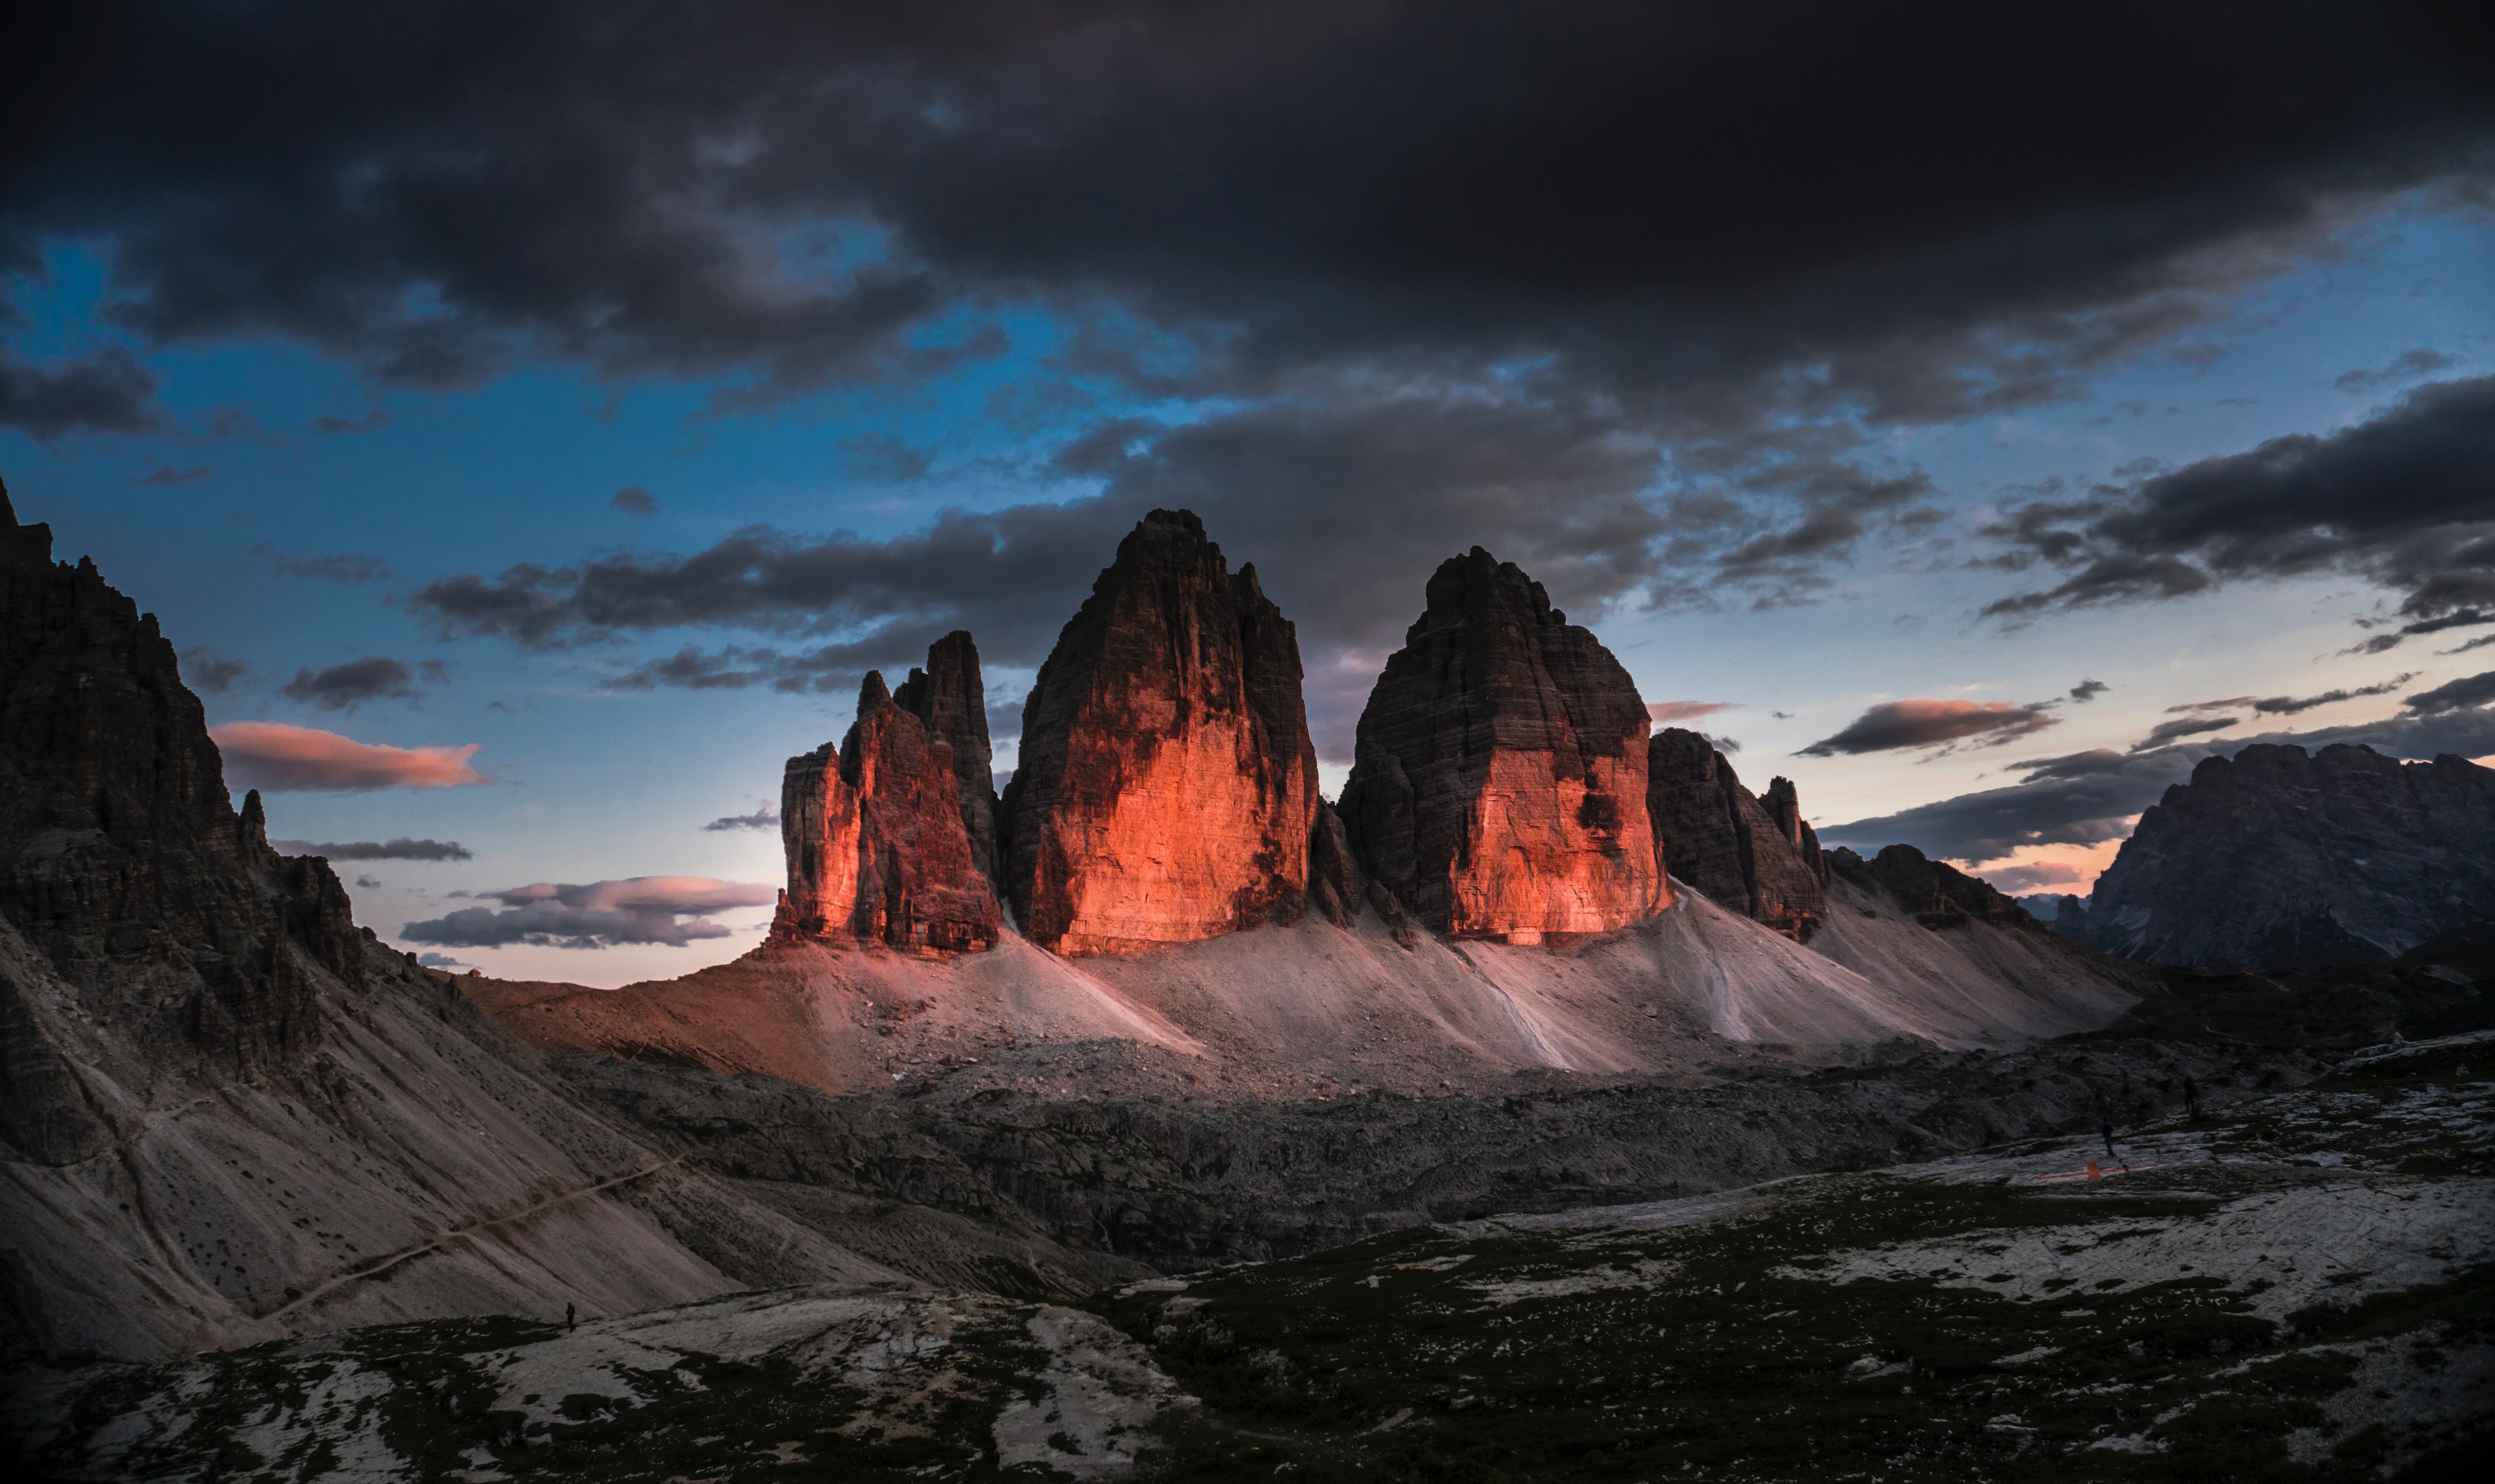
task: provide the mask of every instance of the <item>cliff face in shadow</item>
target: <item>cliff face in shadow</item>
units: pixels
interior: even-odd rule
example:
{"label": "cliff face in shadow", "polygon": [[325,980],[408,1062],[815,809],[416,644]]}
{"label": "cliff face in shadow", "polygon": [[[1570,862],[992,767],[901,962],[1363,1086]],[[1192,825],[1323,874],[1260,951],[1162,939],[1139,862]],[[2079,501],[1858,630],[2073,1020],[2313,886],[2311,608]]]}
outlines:
{"label": "cliff face in shadow", "polygon": [[2404,763],[2360,746],[2333,745],[2310,756],[2300,747],[2257,744],[2230,758],[2208,757],[2145,814],[2080,912],[2066,903],[2054,926],[2104,952],[2161,963],[2290,969],[2384,962],[2449,931],[2495,913],[2495,771],[2448,754],[2424,763]]}

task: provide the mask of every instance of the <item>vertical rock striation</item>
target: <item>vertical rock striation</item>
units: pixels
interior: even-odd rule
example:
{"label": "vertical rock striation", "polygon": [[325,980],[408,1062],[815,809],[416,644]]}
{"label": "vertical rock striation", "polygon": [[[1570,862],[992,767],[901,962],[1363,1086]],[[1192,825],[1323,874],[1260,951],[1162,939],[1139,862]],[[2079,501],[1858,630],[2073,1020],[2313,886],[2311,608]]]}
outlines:
{"label": "vertical rock striation", "polygon": [[[232,809],[200,701],[180,681],[175,654],[150,615],[105,582],[89,559],[73,566],[51,562],[48,525],[21,526],[0,488],[0,912],[80,998],[86,1014],[122,1028],[156,1056],[212,1074],[253,1076],[302,1059],[316,1041],[316,969],[355,989],[364,985],[362,945],[344,888],[321,859],[279,855],[269,847],[258,793]],[[54,1131],[26,1133],[49,1154],[84,1116],[62,1068],[22,1066],[14,1055],[0,1070],[0,1101],[15,1123],[31,1116]],[[17,1018],[16,990],[0,977],[0,1023]]]}
{"label": "vertical rock striation", "polygon": [[1423,924],[1457,937],[1496,938],[1519,943],[1610,931],[1645,918],[1670,901],[1646,813],[1648,715],[1627,673],[1586,629],[1571,625],[1525,572],[1477,547],[1441,565],[1428,584],[1425,611],[1386,665],[1359,722],[1354,768],[1339,806],[1359,864]]}
{"label": "vertical rock striation", "polygon": [[997,897],[976,860],[953,748],[890,695],[879,671],[864,678],[855,720],[842,743],[789,759],[784,774],[781,816],[789,880],[774,922],[773,937],[782,941],[847,938],[919,951],[976,951],[996,943],[1000,920]]}
{"label": "vertical rock striation", "polygon": [[1806,941],[1826,916],[1825,868],[1815,835],[1801,819],[1797,790],[1789,779],[1773,779],[1764,802],[1742,786],[1728,760],[1701,733],[1667,727],[1649,741],[1647,799],[1657,846],[1669,873],[1716,902],[1799,942]]}
{"label": "vertical rock striation", "polygon": [[916,716],[928,730],[932,741],[948,747],[960,796],[963,820],[976,868],[994,883],[1000,873],[997,821],[997,798],[992,778],[993,758],[978,653],[968,631],[953,631],[931,646],[925,669],[914,668],[893,697],[897,705]]}
{"label": "vertical rock striation", "polygon": [[1295,629],[1261,592],[1251,565],[1234,574],[1192,512],[1153,510],[1124,541],[1041,669],[1025,708],[1019,767],[1003,798],[1005,886],[1024,934],[1061,954],[1119,953],[1218,936],[1268,921],[1296,922],[1306,910],[1309,844],[1318,797],[1315,757],[1307,728]]}

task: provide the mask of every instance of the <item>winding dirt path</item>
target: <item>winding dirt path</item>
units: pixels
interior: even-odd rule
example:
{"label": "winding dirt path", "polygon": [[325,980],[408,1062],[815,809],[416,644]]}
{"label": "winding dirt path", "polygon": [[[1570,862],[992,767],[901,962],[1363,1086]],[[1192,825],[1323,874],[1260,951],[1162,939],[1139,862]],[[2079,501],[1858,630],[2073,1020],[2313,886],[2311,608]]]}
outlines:
{"label": "winding dirt path", "polygon": [[494,1228],[525,1221],[554,1207],[646,1178],[682,1163],[685,1157],[680,1155],[654,1165],[555,1195],[514,1212],[444,1231],[426,1242],[379,1257],[322,1284],[271,1312],[254,1317],[279,1322],[321,1302],[343,1287],[374,1277],[410,1260]]}

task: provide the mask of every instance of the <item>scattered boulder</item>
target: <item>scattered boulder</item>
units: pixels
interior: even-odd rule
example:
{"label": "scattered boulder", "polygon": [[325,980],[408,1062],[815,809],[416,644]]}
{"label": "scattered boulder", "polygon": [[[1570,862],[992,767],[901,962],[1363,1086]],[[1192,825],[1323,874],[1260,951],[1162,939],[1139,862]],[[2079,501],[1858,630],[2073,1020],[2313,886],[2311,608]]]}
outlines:
{"label": "scattered boulder", "polygon": [[1825,869],[1815,834],[1800,817],[1797,788],[1788,778],[1773,779],[1764,802],[1742,786],[1729,761],[1704,735],[1681,728],[1665,728],[1649,740],[1647,801],[1658,850],[1669,873],[1719,904],[1798,942],[1805,942],[1826,917]]}
{"label": "scattered boulder", "polygon": [[1233,574],[1194,513],[1155,510],[1131,531],[1043,665],[1025,708],[1019,767],[1005,793],[1005,887],[1022,932],[1059,954],[1124,953],[1300,919],[1307,909],[1309,845],[1318,800],[1316,759],[1307,727],[1295,629],[1262,592],[1251,564]]}
{"label": "scattered boulder", "polygon": [[1586,629],[1574,625],[1519,568],[1478,548],[1443,563],[1428,583],[1425,611],[1384,669],[1359,722],[1354,768],[1339,805],[1358,864],[1424,926],[1455,936],[1526,943],[1607,932],[1646,918],[1670,900],[1647,816],[1648,716],[1629,675]]}
{"label": "scattered boulder", "polygon": [[977,951],[997,943],[1001,916],[991,882],[975,858],[954,750],[914,714],[896,703],[879,672],[870,671],[862,684],[855,721],[841,743],[789,759],[783,777],[782,822],[788,879],[771,932],[780,941],[844,937],[929,953]]}

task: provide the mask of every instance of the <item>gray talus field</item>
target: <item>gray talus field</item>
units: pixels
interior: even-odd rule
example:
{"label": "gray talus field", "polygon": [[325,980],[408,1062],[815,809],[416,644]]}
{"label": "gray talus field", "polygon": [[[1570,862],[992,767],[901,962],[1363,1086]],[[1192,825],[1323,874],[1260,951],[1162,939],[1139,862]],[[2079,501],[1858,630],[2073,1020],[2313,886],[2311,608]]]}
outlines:
{"label": "gray talus field", "polygon": [[1808,1176],[1675,1201],[1419,1226],[1299,1258],[1140,1281],[1086,1305],[1039,1305],[894,1283],[775,1289],[579,1326],[481,1319],[389,1326],[174,1362],[33,1373],[14,1384],[8,1415],[41,1468],[61,1478],[595,1479],[1117,1477],[1378,1479],[2425,1477],[2489,1440],[2495,1363],[2495,1039],[2472,1036],[2356,1061],[2307,1086],[2126,1137],[2113,1166],[2093,1140],[2060,1136],[1881,1170]]}

